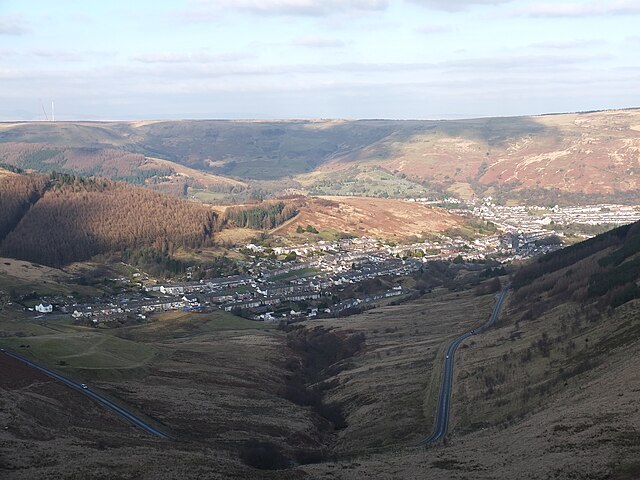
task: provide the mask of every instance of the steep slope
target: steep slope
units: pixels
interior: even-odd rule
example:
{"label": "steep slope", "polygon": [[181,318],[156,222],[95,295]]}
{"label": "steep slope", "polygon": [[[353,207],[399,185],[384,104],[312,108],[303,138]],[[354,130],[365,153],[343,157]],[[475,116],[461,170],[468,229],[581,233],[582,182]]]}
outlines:
{"label": "steep slope", "polygon": [[13,174],[7,171],[7,175],[0,177],[0,242],[16,227],[23,217],[29,210],[40,198],[49,182],[48,176],[40,175],[28,176]]}
{"label": "steep slope", "polygon": [[459,358],[454,407],[454,436],[479,437],[481,429],[488,429],[494,436],[511,438],[512,462],[519,456],[529,459],[526,463],[537,466],[534,477],[553,472],[559,477],[604,478],[638,478],[640,464],[630,460],[640,458],[640,414],[634,400],[640,390],[640,378],[637,373],[640,350],[640,222],[609,232],[582,243],[543,257],[519,271],[513,279],[514,291],[498,328],[490,333],[476,337],[469,348],[462,350]]}
{"label": "steep slope", "polygon": [[9,177],[2,180],[0,220],[3,241],[0,245],[1,255],[32,261],[51,266],[59,266],[75,261],[85,260],[97,254],[149,247],[166,254],[179,247],[196,248],[207,244],[218,229],[217,215],[209,208],[145,189],[111,181],[54,174],[50,176],[21,176]]}
{"label": "steep slope", "polygon": [[326,320],[332,327],[365,332],[368,348],[354,359],[351,368],[333,377],[329,397],[342,403],[349,426],[339,434],[337,448],[351,455],[337,466],[324,464],[303,467],[315,479],[337,472],[336,478],[415,478],[478,479],[545,478],[632,479],[640,477],[640,415],[637,400],[640,389],[640,299],[623,300],[617,293],[619,285],[606,279],[618,278],[623,291],[640,281],[640,269],[627,276],[625,264],[632,264],[640,255],[640,223],[622,228],[545,257],[523,268],[514,278],[514,290],[496,328],[467,340],[456,353],[449,434],[445,442],[422,451],[414,447],[431,430],[444,344],[457,333],[470,330],[486,320],[495,300],[489,295],[475,297],[471,289],[452,293],[437,289],[414,302],[372,311],[344,320]]}

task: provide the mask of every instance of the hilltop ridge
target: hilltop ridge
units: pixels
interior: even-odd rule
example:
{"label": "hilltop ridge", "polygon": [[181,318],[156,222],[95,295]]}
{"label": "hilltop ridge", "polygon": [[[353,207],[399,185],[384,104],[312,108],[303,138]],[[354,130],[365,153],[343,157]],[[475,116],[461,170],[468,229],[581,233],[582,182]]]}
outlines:
{"label": "hilltop ridge", "polygon": [[[139,122],[106,122],[0,123],[0,162],[37,170],[101,175],[143,183],[181,173],[169,161],[216,177],[203,190],[227,192],[247,188],[242,182],[252,182],[255,188],[271,193],[294,189],[325,195],[341,194],[347,184],[361,196],[388,196],[398,198],[433,194],[490,195],[507,199],[542,198],[552,194],[574,202],[608,198],[637,203],[640,189],[640,109],[519,117],[482,118],[465,120],[317,120],[255,121],[194,120]],[[153,162],[149,158],[165,160]]]}

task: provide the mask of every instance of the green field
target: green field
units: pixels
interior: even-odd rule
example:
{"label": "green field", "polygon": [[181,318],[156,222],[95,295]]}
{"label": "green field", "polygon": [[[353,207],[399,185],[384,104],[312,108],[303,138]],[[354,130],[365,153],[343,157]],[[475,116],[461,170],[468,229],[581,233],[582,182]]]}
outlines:
{"label": "green field", "polygon": [[190,196],[204,203],[216,203],[226,199],[230,196],[229,195],[221,192],[211,192],[204,190],[194,190],[190,192]]}
{"label": "green field", "polygon": [[64,369],[124,369],[141,367],[148,363],[155,355],[155,351],[152,347],[94,331],[74,332],[56,333],[16,338],[0,338],[0,344],[23,354],[28,355],[46,364],[58,366]]}
{"label": "green field", "polygon": [[306,277],[311,276],[317,274],[320,270],[313,268],[305,268],[301,269],[295,270],[291,272],[279,274],[269,278],[269,280],[275,282]]}
{"label": "green field", "polygon": [[173,339],[193,338],[214,333],[229,331],[260,330],[266,330],[276,328],[272,325],[257,321],[253,321],[238,317],[227,312],[219,311],[208,313],[198,313],[178,311],[172,311],[151,315],[147,324],[122,328],[113,333],[121,337],[142,343],[161,342]]}
{"label": "green field", "polygon": [[244,319],[223,311],[204,314],[178,311],[173,311],[151,316],[150,323],[141,325],[116,329],[97,329],[71,325],[71,319],[42,323],[26,320],[12,320],[0,318],[0,345],[29,356],[48,365],[67,370],[115,370],[140,368],[150,363],[159,352],[152,342],[170,339],[187,338],[224,331],[263,330],[274,328],[272,325]]}

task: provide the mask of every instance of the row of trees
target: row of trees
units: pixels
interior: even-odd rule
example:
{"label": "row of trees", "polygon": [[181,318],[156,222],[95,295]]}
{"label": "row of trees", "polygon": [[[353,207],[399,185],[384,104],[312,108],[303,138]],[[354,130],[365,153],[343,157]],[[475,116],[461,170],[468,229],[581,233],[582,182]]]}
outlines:
{"label": "row of trees", "polygon": [[257,205],[241,207],[233,207],[226,210],[225,217],[225,221],[237,227],[264,230],[268,230],[280,225],[298,213],[296,206],[290,203],[286,204],[283,202],[279,201],[277,202],[264,202]]}

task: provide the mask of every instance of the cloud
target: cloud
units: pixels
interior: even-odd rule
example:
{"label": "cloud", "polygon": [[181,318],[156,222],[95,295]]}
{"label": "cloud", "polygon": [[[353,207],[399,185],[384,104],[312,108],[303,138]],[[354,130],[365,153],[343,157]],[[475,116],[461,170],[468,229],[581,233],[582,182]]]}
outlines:
{"label": "cloud", "polygon": [[534,3],[523,8],[511,12],[509,16],[542,17],[558,17],[562,18],[617,15],[636,15],[640,14],[640,0],[616,0],[618,1],[578,2],[548,3]]}
{"label": "cloud", "polygon": [[311,37],[301,37],[293,41],[294,46],[299,46],[313,48],[337,48],[344,47],[347,43],[339,39],[331,39],[327,38],[317,37],[309,36]]}
{"label": "cloud", "polygon": [[554,71],[559,69],[559,66],[576,65],[594,62],[602,62],[613,59],[610,54],[600,54],[580,55],[566,54],[564,55],[555,55],[501,56],[481,58],[471,58],[459,60],[452,60],[439,64],[443,67],[462,71],[466,70],[479,71],[488,71],[494,75],[498,73],[502,74],[507,71],[520,70],[528,71],[535,70],[549,70]]}
{"label": "cloud", "polygon": [[0,35],[22,35],[29,32],[28,26],[26,22],[22,16],[0,16]]}
{"label": "cloud", "polygon": [[457,11],[464,10],[477,5],[497,5],[511,2],[513,0],[406,0],[406,1],[434,9],[449,11]]}
{"label": "cloud", "polygon": [[268,117],[375,117],[420,118],[439,112],[455,113],[462,117],[482,115],[588,109],[619,105],[626,106],[633,104],[640,75],[638,68],[627,71],[612,69],[598,57],[575,56],[570,50],[561,55],[470,58],[434,63],[340,63],[329,65],[307,64],[261,65],[253,63],[192,64],[174,63],[115,65],[102,69],[49,69],[35,67],[30,62],[28,70],[0,68],[0,80],[7,88],[0,92],[1,118],[14,121],[20,114],[10,113],[33,106],[35,116],[41,106],[32,93],[43,91],[56,100],[56,108],[68,112],[67,118],[90,118],[114,119],[126,116],[170,118],[203,117],[263,118]]}
{"label": "cloud", "polygon": [[230,9],[263,15],[308,16],[327,16],[352,12],[382,11],[388,7],[388,0],[211,0],[206,3],[215,8],[224,9]]}
{"label": "cloud", "polygon": [[82,61],[86,54],[74,51],[70,51],[56,50],[38,48],[28,51],[33,55],[42,58],[51,59],[51,60],[67,62],[73,62]]}
{"label": "cloud", "polygon": [[603,40],[591,39],[593,40],[556,41],[542,42],[531,44],[527,47],[531,48],[535,48],[557,50],[567,50],[591,48],[606,46],[607,42]]}
{"label": "cloud", "polygon": [[62,49],[40,48],[33,48],[24,52],[27,54],[45,60],[50,60],[53,62],[81,62],[87,60],[100,58],[102,61],[113,57],[117,54],[111,51],[95,50],[70,50]]}
{"label": "cloud", "polygon": [[176,53],[164,52],[162,53],[149,53],[132,56],[131,60],[138,62],[153,64],[157,63],[161,64],[190,63],[196,64],[211,63],[220,63],[233,62],[255,58],[258,56],[244,53],[223,53],[213,54],[205,52],[193,53]]}
{"label": "cloud", "polygon": [[452,29],[450,26],[442,25],[437,25],[426,25],[419,27],[414,30],[417,33],[425,35],[429,35],[441,33],[446,33],[452,31]]}

